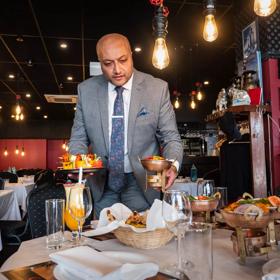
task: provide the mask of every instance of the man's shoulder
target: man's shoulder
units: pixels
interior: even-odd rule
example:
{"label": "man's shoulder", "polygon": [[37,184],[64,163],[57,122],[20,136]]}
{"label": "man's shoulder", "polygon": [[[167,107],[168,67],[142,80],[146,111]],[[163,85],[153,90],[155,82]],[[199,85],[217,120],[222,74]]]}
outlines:
{"label": "man's shoulder", "polygon": [[102,75],[97,75],[99,76],[94,76],[87,79],[80,83],[79,84],[78,86],[81,88],[85,88],[90,86],[91,87],[95,85],[97,86],[97,85],[101,84],[104,80],[104,76]]}
{"label": "man's shoulder", "polygon": [[163,87],[167,86],[167,82],[159,78],[155,77],[150,74],[146,73],[136,70],[135,70],[134,74],[137,79],[141,80],[149,85],[159,86]]}

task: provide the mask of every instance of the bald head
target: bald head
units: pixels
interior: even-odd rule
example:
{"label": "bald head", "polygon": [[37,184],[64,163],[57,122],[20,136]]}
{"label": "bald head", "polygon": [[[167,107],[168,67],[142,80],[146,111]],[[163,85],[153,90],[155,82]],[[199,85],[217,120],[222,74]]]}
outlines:
{"label": "bald head", "polygon": [[131,53],[131,49],[130,44],[128,40],[124,35],[116,33],[110,33],[112,34],[107,34],[103,36],[99,39],[97,43],[96,48],[97,55],[99,60],[102,59],[102,53],[103,49],[111,48],[115,45],[118,44],[123,46],[123,48],[127,49],[127,51]]}
{"label": "bald head", "polygon": [[128,40],[125,36],[115,33],[102,36],[97,43],[96,48],[97,55],[100,62],[102,71],[105,77],[112,83],[117,86],[121,86],[125,84],[129,80],[131,76],[133,71],[133,67],[132,54],[130,44]]}

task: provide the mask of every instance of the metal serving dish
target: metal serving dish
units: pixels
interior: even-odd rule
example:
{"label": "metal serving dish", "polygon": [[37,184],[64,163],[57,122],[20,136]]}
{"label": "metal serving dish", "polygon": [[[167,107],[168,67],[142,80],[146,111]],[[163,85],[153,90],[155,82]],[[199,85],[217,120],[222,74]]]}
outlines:
{"label": "metal serving dish", "polygon": [[141,159],[141,163],[146,170],[148,171],[157,172],[161,172],[166,169],[169,169],[171,166],[172,162],[168,160],[157,160]]}
{"label": "metal serving dish", "polygon": [[219,203],[219,199],[217,197],[216,199],[202,200],[195,200],[191,201],[191,208],[193,212],[204,212],[208,211],[210,212],[216,210]]}
{"label": "metal serving dish", "polygon": [[274,219],[272,214],[263,214],[262,216],[254,215],[246,215],[238,213],[231,212],[221,209],[221,212],[224,219],[227,224],[232,227],[237,228],[235,227],[248,228],[255,228],[255,229],[259,228],[263,228],[267,227],[268,223]]}

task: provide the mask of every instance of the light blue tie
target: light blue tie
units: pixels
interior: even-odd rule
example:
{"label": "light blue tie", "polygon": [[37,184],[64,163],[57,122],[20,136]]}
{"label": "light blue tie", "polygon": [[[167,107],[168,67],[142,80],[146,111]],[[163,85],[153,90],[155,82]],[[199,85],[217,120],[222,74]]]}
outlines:
{"label": "light blue tie", "polygon": [[114,110],[112,118],[112,124],[111,141],[109,159],[109,170],[108,187],[116,192],[120,192],[124,185],[124,114],[123,97],[122,95],[124,88],[118,85],[115,89],[117,94],[114,105]]}

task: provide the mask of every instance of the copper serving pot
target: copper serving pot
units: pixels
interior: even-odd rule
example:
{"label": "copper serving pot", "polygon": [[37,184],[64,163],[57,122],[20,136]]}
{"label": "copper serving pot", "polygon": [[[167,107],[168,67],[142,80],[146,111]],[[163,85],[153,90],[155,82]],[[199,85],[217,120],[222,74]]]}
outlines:
{"label": "copper serving pot", "polygon": [[202,200],[195,200],[191,201],[191,208],[193,212],[204,212],[208,211],[210,212],[216,210],[219,203],[219,199],[217,197],[216,199]]}
{"label": "copper serving pot", "polygon": [[147,171],[156,172],[162,172],[162,171],[170,168],[172,163],[171,161],[167,160],[155,160],[145,159],[141,159],[140,161],[143,166]]}
{"label": "copper serving pot", "polygon": [[236,227],[256,229],[259,228],[263,228],[267,227],[268,223],[273,220],[273,215],[271,214],[263,214],[262,216],[252,215],[245,215],[238,213],[231,212],[221,209],[221,212],[224,219],[227,224],[232,227],[236,228]]}

